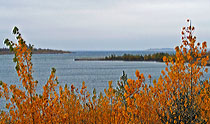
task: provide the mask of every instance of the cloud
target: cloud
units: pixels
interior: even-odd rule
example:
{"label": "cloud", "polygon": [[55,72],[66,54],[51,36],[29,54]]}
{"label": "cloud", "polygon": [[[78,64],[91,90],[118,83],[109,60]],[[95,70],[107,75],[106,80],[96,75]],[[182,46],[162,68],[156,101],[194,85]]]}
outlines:
{"label": "cloud", "polygon": [[[18,1],[12,0],[14,1],[1,1],[0,12],[0,18],[1,30],[0,39],[3,39],[11,30],[13,26],[17,25],[26,37],[26,39],[36,46],[41,47],[51,47],[56,48],[73,50],[80,49],[141,49],[153,47],[172,47],[179,44],[181,26],[187,25],[185,22],[187,18],[191,18],[193,23],[196,27],[197,34],[202,37],[201,40],[205,39],[210,41],[210,17],[205,14],[210,11],[210,1],[206,0],[202,0],[198,1],[194,0],[188,0],[184,1],[178,0],[112,0],[65,0],[59,1],[47,0],[43,1],[39,0],[34,1],[30,0],[24,0]],[[170,42],[174,40],[174,44]],[[95,44],[90,46],[89,44]]]}

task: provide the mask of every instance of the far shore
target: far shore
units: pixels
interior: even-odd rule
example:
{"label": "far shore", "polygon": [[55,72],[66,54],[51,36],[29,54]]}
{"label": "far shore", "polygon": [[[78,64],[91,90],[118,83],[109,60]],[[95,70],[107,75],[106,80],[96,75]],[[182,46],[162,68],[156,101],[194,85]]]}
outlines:
{"label": "far shore", "polygon": [[98,58],[83,58],[75,59],[75,61],[150,61],[163,62],[163,59],[161,59],[165,56],[170,57],[168,56],[172,56],[174,55],[167,53],[163,53],[164,52],[160,53],[156,53],[152,54],[140,55],[124,54],[121,56],[120,56],[113,54],[109,56]]}
{"label": "far shore", "polygon": [[[71,53],[73,52],[60,50],[47,49],[35,48],[32,50],[32,54],[60,54]],[[12,52],[7,48],[0,48],[0,55],[14,54],[14,52]]]}
{"label": "far shore", "polygon": [[148,62],[162,62],[162,61],[148,60],[108,60],[104,58],[77,58],[79,59],[74,59],[74,61],[135,61]]}
{"label": "far shore", "polygon": [[[149,60],[109,60],[105,58],[77,58],[79,59],[74,59],[74,61],[130,61],[143,62],[162,62],[163,64],[163,61]],[[210,61],[208,61],[206,66],[210,66]]]}

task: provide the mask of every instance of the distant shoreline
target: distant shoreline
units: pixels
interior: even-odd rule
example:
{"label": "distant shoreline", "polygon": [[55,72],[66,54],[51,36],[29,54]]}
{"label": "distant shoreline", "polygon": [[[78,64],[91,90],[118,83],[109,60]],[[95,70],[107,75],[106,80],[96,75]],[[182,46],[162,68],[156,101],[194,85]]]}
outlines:
{"label": "distant shoreline", "polygon": [[[32,54],[60,54],[71,53],[73,52],[60,50],[47,49],[35,48],[32,50]],[[0,48],[0,55],[5,55],[14,54],[14,52],[12,52],[7,48]]]}
{"label": "distant shoreline", "polygon": [[117,56],[114,54],[113,54],[109,56],[107,56],[103,58],[83,58],[75,59],[75,61],[150,61],[163,62],[163,59],[161,59],[165,56],[169,57],[170,56],[175,56],[173,55],[168,53],[160,52],[162,53],[157,53],[145,55],[143,56],[144,55],[139,55],[125,54],[121,56]]}
{"label": "distant shoreline", "polygon": [[[163,56],[170,57],[168,56],[173,56],[175,55],[171,55],[167,53],[157,53],[153,54],[150,54],[142,56],[143,55],[138,55],[124,54],[123,56],[119,56],[113,55],[107,56],[103,58],[79,58],[73,60],[75,61],[134,61],[138,62],[136,61],[141,62],[163,62]],[[206,66],[210,66],[210,61],[208,61]]]}
{"label": "distant shoreline", "polygon": [[130,61],[141,62],[139,61],[144,62],[164,62],[162,61],[148,60],[108,60],[104,58],[81,58],[77,59],[74,59],[74,61]]}
{"label": "distant shoreline", "polygon": [[[131,61],[135,62],[133,61],[138,62],[159,62],[163,63],[163,61],[149,60],[108,60],[104,58],[82,58],[80,59],[74,59],[74,61]],[[208,61],[206,66],[210,66],[210,61]]]}

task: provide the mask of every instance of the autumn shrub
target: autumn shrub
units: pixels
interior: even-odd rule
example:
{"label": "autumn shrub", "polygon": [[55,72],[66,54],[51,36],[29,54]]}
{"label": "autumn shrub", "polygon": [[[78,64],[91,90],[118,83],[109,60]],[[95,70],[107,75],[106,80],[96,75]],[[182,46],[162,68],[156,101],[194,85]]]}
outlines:
{"label": "autumn shrub", "polygon": [[[196,43],[196,38],[197,37],[193,36],[194,28],[189,23],[188,27],[183,27],[182,34],[182,45],[175,48],[176,52],[175,58],[169,58],[169,59],[165,57],[163,58],[167,66],[165,70],[166,71],[162,71],[162,75],[157,82],[154,87],[159,89],[158,93],[152,98],[157,99],[157,112],[160,118],[163,123],[167,122],[170,123],[205,123],[209,122],[209,110],[202,109],[202,105],[207,106],[208,105],[203,98],[203,94],[202,90],[206,89],[201,87],[205,85],[209,85],[209,82],[206,80],[202,80],[204,73],[209,71],[205,67],[209,58],[206,54],[206,42],[201,43]],[[205,99],[209,102],[209,97]],[[190,23],[189,19],[188,22]]]}
{"label": "autumn shrub", "polygon": [[203,80],[204,73],[208,72],[206,65],[209,57],[206,54],[206,42],[201,43],[196,43],[196,37],[193,36],[194,28],[188,19],[189,26],[182,29],[182,44],[178,47],[175,48],[176,52],[175,56],[167,57],[163,57],[166,67],[161,73],[160,77],[156,80],[152,80],[151,75],[148,76],[150,82],[145,81],[145,76],[137,70],[135,74],[137,78],[136,80],[127,78],[127,75],[123,72],[121,79],[118,83],[116,88],[112,86],[112,81],[109,82],[109,87],[104,90],[104,96],[102,93],[98,96],[95,89],[93,89],[93,93],[89,93],[84,81],[82,84],[82,88],[78,89],[73,85],[62,87],[58,85],[57,77],[55,75],[56,71],[53,67],[48,80],[44,86],[43,84],[43,93],[38,93],[36,90],[38,81],[34,80],[32,74],[33,72],[31,60],[33,46],[26,44],[16,26],[13,30],[13,34],[16,36],[17,44],[7,39],[5,40],[5,44],[16,54],[13,60],[16,64],[16,69],[19,79],[22,84],[22,88],[13,84],[9,86],[0,80],[0,97],[4,98],[8,101],[5,107],[9,111],[2,111],[0,115],[0,123],[76,123],[80,124],[87,123],[155,123],[210,123],[210,85],[209,80]]}

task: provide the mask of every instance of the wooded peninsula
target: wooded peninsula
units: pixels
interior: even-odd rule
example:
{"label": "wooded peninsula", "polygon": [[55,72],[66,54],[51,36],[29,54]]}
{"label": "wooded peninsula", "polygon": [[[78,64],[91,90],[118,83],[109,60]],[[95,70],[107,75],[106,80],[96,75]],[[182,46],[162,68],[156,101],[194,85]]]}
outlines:
{"label": "wooded peninsula", "polygon": [[[125,54],[121,55],[123,56],[118,56],[114,54],[113,54],[109,56],[107,56],[103,58],[83,58],[75,59],[75,61],[148,61],[163,62],[163,58],[164,56],[169,57],[169,56],[173,58],[175,55],[176,54],[172,54],[161,52],[159,53],[149,54],[143,55],[139,55]],[[207,64],[207,66],[210,66],[210,62],[208,59]],[[210,59],[210,52],[207,52],[206,55],[209,56]]]}
{"label": "wooded peninsula", "polygon": [[123,56],[118,56],[114,54],[113,54],[109,56],[107,56],[103,58],[85,58],[75,59],[75,61],[152,61],[163,62],[163,59],[162,59],[165,55],[166,57],[173,56],[175,55],[173,54],[171,54],[162,52],[160,53],[149,54],[143,55],[139,55],[125,54],[121,55]]}

